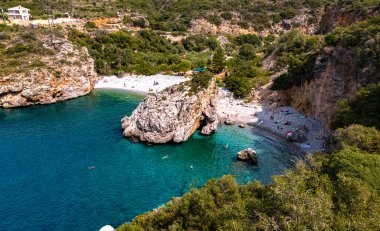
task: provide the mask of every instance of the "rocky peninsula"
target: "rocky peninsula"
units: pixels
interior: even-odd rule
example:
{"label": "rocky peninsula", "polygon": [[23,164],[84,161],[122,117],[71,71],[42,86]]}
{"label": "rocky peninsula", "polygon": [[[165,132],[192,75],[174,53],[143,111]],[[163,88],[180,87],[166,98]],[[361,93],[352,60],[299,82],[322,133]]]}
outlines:
{"label": "rocky peninsula", "polygon": [[207,135],[214,133],[217,129],[218,124],[217,109],[217,99],[218,89],[213,78],[207,87],[195,93],[191,92],[190,82],[187,82],[172,86],[158,93],[148,93],[145,98],[135,110],[130,117],[127,116],[122,119],[122,127],[124,136],[133,140],[156,144],[160,144],[170,142],[180,143],[186,141],[198,128],[202,127],[201,133]]}
{"label": "rocky peninsula", "polygon": [[[50,54],[39,57],[32,57],[39,60],[29,61],[30,65],[30,69],[21,70],[5,75],[0,75],[0,107],[8,108],[41,104],[49,104],[85,95],[91,92],[97,80],[97,76],[94,66],[94,61],[90,56],[86,48],[80,48],[75,46],[64,38],[59,38],[49,41],[48,38],[40,38],[44,50]],[[18,45],[18,49],[22,49],[22,45]],[[9,50],[14,49],[10,46]]]}

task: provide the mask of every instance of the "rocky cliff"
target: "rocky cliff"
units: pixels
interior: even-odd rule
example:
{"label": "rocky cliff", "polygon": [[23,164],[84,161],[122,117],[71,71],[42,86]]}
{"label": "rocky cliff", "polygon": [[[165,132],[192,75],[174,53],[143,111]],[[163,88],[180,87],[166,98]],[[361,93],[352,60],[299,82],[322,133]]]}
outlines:
{"label": "rocky cliff", "polygon": [[18,70],[13,73],[4,76],[0,75],[0,106],[6,108],[32,105],[39,104],[48,104],[74,98],[88,94],[93,88],[96,82],[96,73],[94,67],[94,61],[89,55],[86,48],[77,48],[67,40],[65,38],[61,38],[51,41],[47,38],[42,40],[44,48],[51,50],[53,54],[38,57],[39,61],[35,68],[28,69],[23,71]]}
{"label": "rocky cliff", "polygon": [[359,88],[373,84],[380,81],[380,70],[371,65],[367,65],[363,66],[359,65],[360,59],[355,51],[347,48],[340,47],[336,48],[325,48],[321,55],[317,59],[314,69],[314,77],[312,81],[306,82],[300,86],[296,86],[284,92],[290,101],[291,106],[319,120],[324,126],[328,130],[334,116],[338,108],[337,102],[342,99],[346,98],[350,99],[354,98]]}
{"label": "rocky cliff", "polygon": [[201,133],[208,135],[216,131],[218,123],[216,108],[217,104],[217,89],[215,80],[212,80],[208,87],[193,95],[189,93],[190,88],[189,84],[184,83],[170,87],[158,93],[149,93],[135,110],[130,117],[126,116],[122,120],[123,133],[125,137],[144,142],[159,144],[170,142],[180,143],[186,141],[198,128],[202,127]]}
{"label": "rocky cliff", "polygon": [[317,31],[318,34],[324,34],[329,32],[337,27],[341,27],[348,26],[356,22],[365,20],[373,16],[378,14],[379,10],[378,8],[358,9],[353,9],[345,8],[341,6],[326,7],[319,23],[319,27]]}

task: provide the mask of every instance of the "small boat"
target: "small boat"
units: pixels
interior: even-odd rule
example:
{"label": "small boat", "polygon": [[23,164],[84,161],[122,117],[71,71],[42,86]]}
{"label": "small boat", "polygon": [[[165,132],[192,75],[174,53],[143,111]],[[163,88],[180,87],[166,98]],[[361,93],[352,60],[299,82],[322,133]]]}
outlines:
{"label": "small boat", "polygon": [[162,158],[162,159],[166,159],[170,157],[167,155],[163,157]]}

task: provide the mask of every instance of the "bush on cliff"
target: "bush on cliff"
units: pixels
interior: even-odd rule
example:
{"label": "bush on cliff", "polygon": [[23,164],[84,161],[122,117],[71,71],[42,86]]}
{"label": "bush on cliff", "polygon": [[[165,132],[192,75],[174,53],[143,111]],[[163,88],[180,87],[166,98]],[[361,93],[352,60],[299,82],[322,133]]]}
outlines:
{"label": "bush on cliff", "polygon": [[334,129],[347,126],[353,124],[361,124],[365,126],[373,126],[380,130],[380,84],[376,84],[378,85],[373,85],[366,88],[361,88],[357,94],[355,99],[351,101],[347,99],[339,101],[339,109],[336,114],[334,121],[332,123],[332,128]]}
{"label": "bush on cliff", "polygon": [[223,49],[220,47],[218,48],[217,48],[213,56],[212,63],[210,68],[213,73],[217,74],[221,73],[224,69],[226,65],[225,56]]}
{"label": "bush on cliff", "polygon": [[195,94],[204,89],[208,87],[213,76],[209,71],[205,71],[205,72],[200,73],[193,76],[190,82],[190,94]]}
{"label": "bush on cliff", "polygon": [[376,16],[365,21],[356,23],[346,27],[337,28],[323,37],[319,35],[315,36],[306,35],[298,31],[292,31],[283,35],[272,46],[271,51],[276,52],[277,60],[276,68],[280,69],[288,67],[288,72],[275,80],[272,89],[275,90],[283,90],[288,89],[294,86],[298,86],[307,81],[311,80],[314,76],[313,70],[316,58],[325,46],[329,46],[343,48],[351,50],[358,55],[358,68],[373,67],[378,71],[380,68],[380,42],[378,35],[380,32],[380,16]]}
{"label": "bush on cliff", "polygon": [[361,125],[354,124],[344,129],[341,128],[337,130],[337,137],[340,142],[340,147],[354,147],[369,153],[380,153],[380,131],[373,127],[365,127]]}

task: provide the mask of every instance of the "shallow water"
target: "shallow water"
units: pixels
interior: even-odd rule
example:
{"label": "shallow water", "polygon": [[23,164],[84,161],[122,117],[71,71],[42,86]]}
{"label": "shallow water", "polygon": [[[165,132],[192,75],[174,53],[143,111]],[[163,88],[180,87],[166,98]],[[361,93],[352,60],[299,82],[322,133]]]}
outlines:
{"label": "shallow water", "polygon": [[[275,139],[260,134],[251,130],[234,127],[220,127],[217,133],[210,137],[195,134],[185,143],[178,145],[170,145],[148,146],[123,139],[120,127],[120,119],[125,115],[131,113],[141,100],[140,96],[117,91],[97,90],[88,96],[56,104],[15,109],[0,109],[0,230],[14,231],[19,230],[97,230],[104,225],[109,224],[116,227],[137,215],[162,205],[174,196],[180,196],[191,188],[202,186],[209,178],[218,178],[225,174],[234,174],[240,184],[256,179],[264,183],[270,182],[270,177],[294,166],[294,157],[286,147]],[[235,161],[236,152],[249,146],[258,151],[259,163],[256,167]],[[229,148],[224,148],[227,143]]]}

